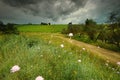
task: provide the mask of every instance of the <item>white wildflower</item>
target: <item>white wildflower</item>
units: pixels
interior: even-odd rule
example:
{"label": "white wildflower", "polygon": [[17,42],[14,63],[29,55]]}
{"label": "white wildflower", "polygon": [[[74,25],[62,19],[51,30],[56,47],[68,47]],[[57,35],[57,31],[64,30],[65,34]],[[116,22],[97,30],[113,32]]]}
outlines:
{"label": "white wildflower", "polygon": [[116,64],[120,66],[120,62],[116,62],[118,63]]}
{"label": "white wildflower", "polygon": [[37,76],[35,80],[43,80],[45,79],[41,76],[38,76],[38,78]]}
{"label": "white wildflower", "polygon": [[108,66],[108,63],[105,63],[106,66]]}
{"label": "white wildflower", "polygon": [[81,49],[85,51],[87,49],[83,48]]}
{"label": "white wildflower", "polygon": [[115,68],[112,68],[112,70],[115,70]]}
{"label": "white wildflower", "polygon": [[16,72],[20,70],[20,67],[17,65],[13,66],[10,70],[11,74],[12,73]]}
{"label": "white wildflower", "polygon": [[67,36],[72,37],[73,35],[73,33],[69,33],[69,35]]}
{"label": "white wildflower", "polygon": [[100,46],[96,47],[99,48],[100,48]]}
{"label": "white wildflower", "polygon": [[64,45],[63,44],[59,45],[62,47],[60,48],[64,48]]}
{"label": "white wildflower", "polygon": [[60,58],[62,56],[59,55],[58,57]]}
{"label": "white wildflower", "polygon": [[43,57],[43,55],[40,55],[40,57]]}
{"label": "white wildflower", "polygon": [[118,71],[115,73],[120,74],[120,72]]}
{"label": "white wildflower", "polygon": [[50,44],[51,44],[51,41],[47,42]]}
{"label": "white wildflower", "polygon": [[33,65],[31,65],[31,68],[33,68]]}
{"label": "white wildflower", "polygon": [[72,54],[72,52],[68,53],[71,54]]}
{"label": "white wildflower", "polygon": [[81,62],[81,60],[78,60],[78,62]]}
{"label": "white wildflower", "polygon": [[73,33],[69,33],[68,35],[70,38],[70,40],[73,35]]}
{"label": "white wildflower", "polygon": [[38,48],[39,49],[40,49],[39,45]]}

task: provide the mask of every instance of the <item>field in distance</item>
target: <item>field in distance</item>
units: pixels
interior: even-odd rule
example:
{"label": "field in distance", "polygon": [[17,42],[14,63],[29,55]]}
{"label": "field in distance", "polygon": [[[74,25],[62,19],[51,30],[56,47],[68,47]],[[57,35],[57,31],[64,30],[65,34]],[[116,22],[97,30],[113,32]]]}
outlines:
{"label": "field in distance", "polygon": [[17,25],[18,30],[21,32],[38,32],[51,33],[58,33],[56,32],[60,33],[64,28],[67,28],[67,25]]}

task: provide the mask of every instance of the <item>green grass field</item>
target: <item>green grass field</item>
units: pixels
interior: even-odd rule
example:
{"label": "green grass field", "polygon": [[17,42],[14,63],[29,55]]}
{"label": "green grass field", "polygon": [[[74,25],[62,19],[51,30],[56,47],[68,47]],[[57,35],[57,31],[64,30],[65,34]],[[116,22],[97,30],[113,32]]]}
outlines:
{"label": "green grass field", "polygon": [[[113,65],[110,61],[106,60],[103,60],[97,56],[90,54],[90,52],[81,48],[76,46],[69,43],[68,42],[56,37],[57,36],[64,36],[60,34],[59,34],[63,28],[67,27],[62,25],[56,26],[57,25],[51,26],[28,25],[30,26],[23,25],[25,26],[19,26],[18,29],[22,32],[18,35],[0,35],[0,80],[35,80],[36,77],[40,75],[41,76],[46,80],[120,80],[120,66],[116,65]],[[19,71],[12,73],[11,74],[10,69],[15,65],[19,65],[20,69]],[[61,44],[65,46],[62,49]]]}
{"label": "green grass field", "polygon": [[17,26],[19,31],[22,32],[42,32],[51,33],[55,33],[59,32],[59,33],[63,30],[61,29],[67,28],[67,25],[19,25]]}

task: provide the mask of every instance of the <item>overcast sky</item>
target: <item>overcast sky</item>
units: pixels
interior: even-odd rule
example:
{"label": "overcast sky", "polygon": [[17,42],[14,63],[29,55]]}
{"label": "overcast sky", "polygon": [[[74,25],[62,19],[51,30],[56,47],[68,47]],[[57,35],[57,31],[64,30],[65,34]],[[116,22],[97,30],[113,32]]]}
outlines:
{"label": "overcast sky", "polygon": [[84,23],[84,22],[88,17],[88,19],[92,19],[99,23],[102,23],[106,21],[107,19],[108,14],[113,11],[118,10],[120,9],[120,4],[119,0],[0,0],[0,20],[6,23],[35,23],[48,22],[56,24],[66,24],[70,22],[77,23]]}

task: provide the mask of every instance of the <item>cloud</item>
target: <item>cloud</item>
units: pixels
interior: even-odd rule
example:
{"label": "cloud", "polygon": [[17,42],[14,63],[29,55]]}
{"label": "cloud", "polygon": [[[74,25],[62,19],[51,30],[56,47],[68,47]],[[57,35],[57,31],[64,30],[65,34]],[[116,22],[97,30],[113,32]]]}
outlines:
{"label": "cloud", "polygon": [[0,19],[8,21],[19,22],[23,23],[26,22],[39,23],[43,21],[47,22],[62,23],[68,23],[72,21],[74,23],[82,23],[88,18],[96,20],[98,22],[105,22],[109,13],[113,11],[120,11],[120,5],[119,0],[0,0]]}
{"label": "cloud", "polygon": [[30,14],[35,16],[39,16],[45,18],[50,18],[55,21],[57,21],[59,17],[68,15],[73,12],[79,9],[80,8],[84,7],[86,2],[89,0],[2,0],[4,3],[12,7],[18,8],[20,9],[27,14]]}
{"label": "cloud", "polygon": [[94,0],[91,0],[87,1],[86,5],[84,7],[80,8],[77,10],[71,13],[70,15],[64,16],[64,19],[60,19],[59,21],[63,23],[66,22],[66,23],[70,22],[79,23],[84,23],[87,18],[92,19],[98,22],[99,23],[103,23],[107,21],[108,17],[109,16],[111,12],[115,12],[116,11],[120,13],[120,4],[118,0],[110,0],[112,1],[108,0],[98,0],[92,1]]}

